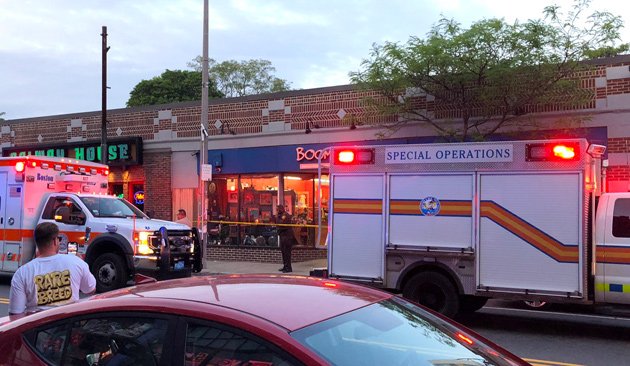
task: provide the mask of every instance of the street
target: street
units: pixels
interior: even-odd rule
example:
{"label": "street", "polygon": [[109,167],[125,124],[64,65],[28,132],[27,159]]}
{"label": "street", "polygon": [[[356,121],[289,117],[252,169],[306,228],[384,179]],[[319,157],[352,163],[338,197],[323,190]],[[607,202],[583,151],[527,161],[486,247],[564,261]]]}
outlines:
{"label": "street", "polygon": [[[630,318],[596,315],[587,310],[571,307],[561,307],[546,311],[536,311],[525,309],[513,303],[497,301],[490,301],[488,305],[478,312],[458,318],[458,321],[519,356],[526,359],[534,365],[574,365],[605,366],[623,364],[630,358]],[[8,314],[8,300],[10,284],[10,277],[3,275],[0,279],[0,317]]]}

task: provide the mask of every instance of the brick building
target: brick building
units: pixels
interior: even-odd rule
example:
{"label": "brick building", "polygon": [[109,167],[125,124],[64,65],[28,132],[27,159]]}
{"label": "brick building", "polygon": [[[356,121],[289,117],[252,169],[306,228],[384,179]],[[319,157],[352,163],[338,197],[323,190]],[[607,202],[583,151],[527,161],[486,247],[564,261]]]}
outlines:
{"label": "brick building", "polygon": [[[213,100],[209,107],[209,162],[215,167],[213,180],[209,187],[209,218],[214,221],[245,222],[264,222],[270,220],[280,199],[290,208],[291,213],[303,223],[312,224],[318,222],[320,198],[322,206],[326,206],[327,188],[325,174],[318,189],[316,163],[324,148],[333,144],[371,143],[375,144],[432,142],[435,132],[422,124],[409,124],[385,140],[377,139],[379,116],[367,115],[360,100],[367,94],[353,90],[352,86],[331,87]],[[110,172],[110,192],[124,197],[155,218],[173,220],[177,209],[184,207],[192,218],[197,219],[198,152],[200,144],[200,102],[185,102],[164,105],[108,110],[108,128]],[[583,85],[593,91],[593,100],[583,109],[563,112],[540,110],[534,114],[538,124],[552,131],[567,114],[585,117],[578,134],[608,146],[607,187],[609,191],[630,191],[630,55],[594,61],[597,69],[583,76]],[[0,123],[0,147],[3,155],[36,154],[76,157],[98,161],[100,156],[101,112],[95,111],[4,121]],[[266,226],[229,224],[209,252],[212,258],[279,261],[279,253]],[[300,246],[294,252],[298,260],[325,256],[325,243],[316,242],[312,227],[296,228],[295,238]],[[351,122],[359,120],[363,125],[356,126]]]}

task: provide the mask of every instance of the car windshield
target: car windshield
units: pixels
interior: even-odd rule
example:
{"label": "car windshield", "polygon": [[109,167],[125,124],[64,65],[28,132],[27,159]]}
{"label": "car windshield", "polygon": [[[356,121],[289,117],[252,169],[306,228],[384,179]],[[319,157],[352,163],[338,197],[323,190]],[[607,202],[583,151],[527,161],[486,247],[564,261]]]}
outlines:
{"label": "car windshield", "polygon": [[85,204],[94,217],[126,217],[149,218],[145,214],[130,203],[123,199],[112,197],[80,197],[81,201]]}
{"label": "car windshield", "polygon": [[291,336],[334,365],[462,365],[471,366],[512,365],[501,358],[488,354],[481,349],[487,346],[474,344],[465,346],[465,341],[457,338],[457,331],[444,321],[436,317],[417,306],[399,298],[392,298],[292,332]]}

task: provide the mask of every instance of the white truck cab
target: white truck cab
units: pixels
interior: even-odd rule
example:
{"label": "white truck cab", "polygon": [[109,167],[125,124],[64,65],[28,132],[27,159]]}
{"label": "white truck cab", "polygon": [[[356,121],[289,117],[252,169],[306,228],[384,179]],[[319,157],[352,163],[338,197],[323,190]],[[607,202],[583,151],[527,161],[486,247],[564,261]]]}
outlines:
{"label": "white truck cab", "polygon": [[60,227],[61,252],[79,256],[87,262],[97,281],[97,291],[102,292],[122,287],[137,273],[147,274],[160,279],[188,276],[194,271],[201,271],[201,250],[196,229],[173,222],[151,219],[126,200],[107,195],[107,183],[108,169],[106,165],[62,158],[29,156],[21,157],[0,158],[0,248],[2,252],[0,273],[12,273],[36,255],[32,232],[38,223],[47,221],[54,222]]}

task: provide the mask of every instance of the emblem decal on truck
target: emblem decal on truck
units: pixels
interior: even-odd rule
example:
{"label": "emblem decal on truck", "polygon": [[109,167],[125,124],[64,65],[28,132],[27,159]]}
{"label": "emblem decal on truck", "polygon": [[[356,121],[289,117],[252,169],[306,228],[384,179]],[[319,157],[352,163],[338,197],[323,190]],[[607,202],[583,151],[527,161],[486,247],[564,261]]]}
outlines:
{"label": "emblem decal on truck", "polygon": [[440,211],[441,205],[440,206],[440,202],[437,198],[431,196],[424,198],[423,198],[420,203],[420,209],[424,216],[433,216],[437,215]]}

